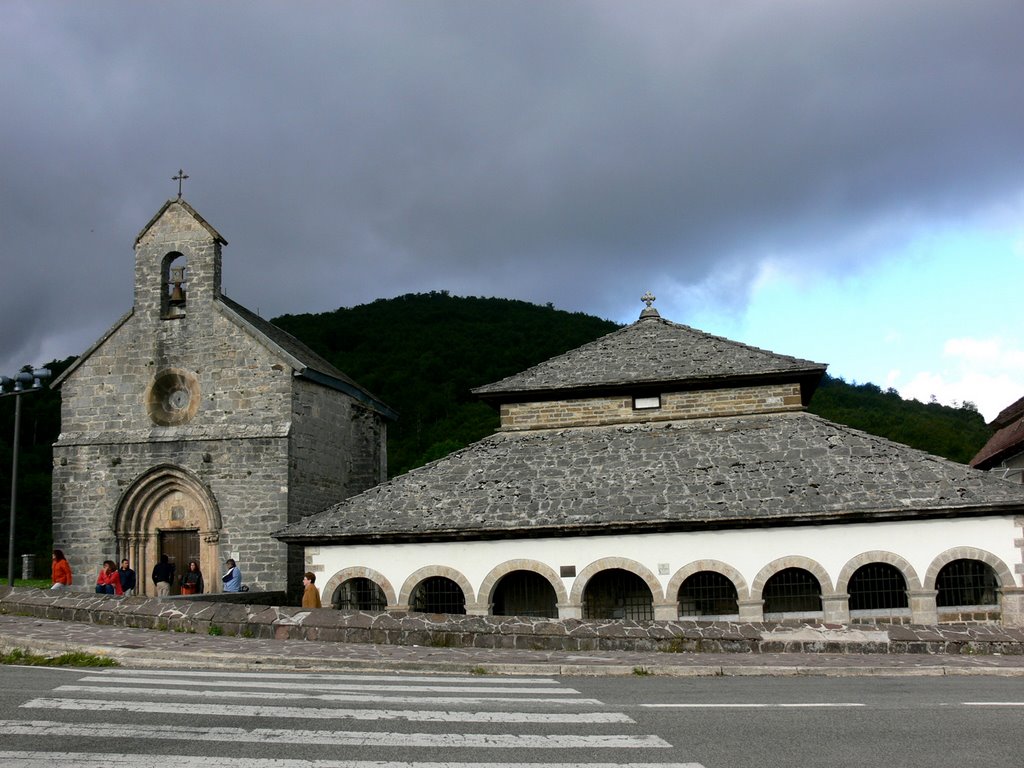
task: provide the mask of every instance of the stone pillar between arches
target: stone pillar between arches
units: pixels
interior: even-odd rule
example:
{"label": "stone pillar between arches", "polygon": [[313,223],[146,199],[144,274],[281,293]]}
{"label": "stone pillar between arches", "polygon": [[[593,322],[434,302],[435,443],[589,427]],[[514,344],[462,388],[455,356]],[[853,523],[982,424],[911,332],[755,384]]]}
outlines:
{"label": "stone pillar between arches", "polygon": [[653,614],[655,620],[659,620],[674,621],[679,619],[679,605],[678,601],[666,602],[653,603]]}
{"label": "stone pillar between arches", "polygon": [[938,623],[937,599],[937,590],[923,590],[908,590],[907,594],[911,613],[912,624],[934,625]]}
{"label": "stone pillar between arches", "polygon": [[823,617],[824,623],[833,623],[846,624],[850,622],[849,601],[849,595],[845,593],[822,595]]}
{"label": "stone pillar between arches", "polygon": [[764,620],[763,613],[764,600],[738,600],[739,622],[761,622]]}
{"label": "stone pillar between arches", "polygon": [[582,604],[578,604],[567,603],[565,604],[557,604],[558,616],[559,619],[582,619]]}
{"label": "stone pillar between arches", "polygon": [[1024,627],[1024,588],[1016,587],[1003,587],[998,590],[1000,595],[1000,621],[1003,626],[1014,627]]}

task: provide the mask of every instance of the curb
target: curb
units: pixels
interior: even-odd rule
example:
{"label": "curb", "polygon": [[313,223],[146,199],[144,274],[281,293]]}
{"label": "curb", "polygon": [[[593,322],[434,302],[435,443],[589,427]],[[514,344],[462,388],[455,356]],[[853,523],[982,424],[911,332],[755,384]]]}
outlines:
{"label": "curb", "polygon": [[673,678],[714,677],[920,677],[968,676],[1024,677],[1024,667],[971,667],[944,665],[910,667],[868,666],[748,665],[686,665],[515,663],[483,663],[440,661],[347,659],[326,659],[319,657],[263,657],[240,658],[238,654],[196,651],[180,651],[172,658],[155,656],[145,649],[38,639],[30,640],[0,633],[0,649],[31,646],[32,650],[53,653],[80,651],[112,659],[127,668],[157,669],[187,666],[198,669],[248,671],[295,671],[330,672],[334,671],[401,672],[511,676],[630,677],[638,674]]}

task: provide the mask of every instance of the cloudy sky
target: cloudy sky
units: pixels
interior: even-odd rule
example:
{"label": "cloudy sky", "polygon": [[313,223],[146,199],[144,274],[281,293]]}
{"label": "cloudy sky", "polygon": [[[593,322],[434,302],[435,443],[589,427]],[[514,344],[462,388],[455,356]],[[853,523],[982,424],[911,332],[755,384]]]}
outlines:
{"label": "cloudy sky", "polygon": [[904,396],[976,403],[988,419],[1024,393],[1024,351],[1019,297],[1024,285],[1024,3],[927,0],[533,2],[470,0],[463,2],[62,2],[5,0],[0,5],[0,92],[1,374],[81,352],[131,306],[133,238],[177,188],[171,176],[185,168],[184,198],[230,241],[224,253],[224,292],[262,315],[329,310],[411,292],[447,289],[454,294],[517,298],[630,322],[650,289],[663,316],[748,343],[830,364],[832,375],[898,389]]}

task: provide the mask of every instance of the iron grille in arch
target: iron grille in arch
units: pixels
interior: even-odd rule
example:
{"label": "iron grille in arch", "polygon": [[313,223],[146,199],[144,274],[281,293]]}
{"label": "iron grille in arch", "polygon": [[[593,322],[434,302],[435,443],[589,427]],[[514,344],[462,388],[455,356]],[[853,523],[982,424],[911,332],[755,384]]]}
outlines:
{"label": "iron grille in arch", "polygon": [[906,581],[903,575],[895,566],[885,563],[869,563],[857,569],[851,577],[848,585],[849,603],[850,610],[873,610],[907,608],[908,604]]}
{"label": "iron grille in arch", "polygon": [[738,595],[735,585],[725,575],[712,571],[701,571],[688,577],[681,585],[678,592],[678,600],[680,607],[680,616],[721,616],[738,614]]}
{"label": "iron grille in arch", "polygon": [[998,603],[998,580],[992,568],[987,564],[977,560],[961,559],[949,563],[940,570],[936,579],[937,596],[936,601],[938,606],[994,605]]}
{"label": "iron grille in arch", "polygon": [[518,570],[507,574],[500,580],[494,592],[493,605],[493,616],[524,616],[554,618],[558,618],[557,600],[554,589],[547,579],[533,571]]}
{"label": "iron grille in arch", "polygon": [[623,569],[610,569],[598,573],[588,581],[583,597],[583,619],[604,619],[608,618],[642,620],[653,620],[653,598],[650,588],[639,576]]}
{"label": "iron grille in arch", "polygon": [[445,577],[435,576],[426,579],[418,584],[414,589],[410,598],[410,610],[415,612],[461,614],[465,614],[465,595],[457,583]]}
{"label": "iron grille in arch", "polygon": [[808,612],[817,612],[822,610],[820,583],[813,574],[803,568],[786,568],[771,576],[765,584],[762,595],[764,602],[763,613]]}
{"label": "iron grille in arch", "polygon": [[378,611],[384,611],[387,607],[387,602],[383,590],[374,582],[367,578],[359,577],[346,580],[336,589],[333,601],[337,608],[343,610]]}

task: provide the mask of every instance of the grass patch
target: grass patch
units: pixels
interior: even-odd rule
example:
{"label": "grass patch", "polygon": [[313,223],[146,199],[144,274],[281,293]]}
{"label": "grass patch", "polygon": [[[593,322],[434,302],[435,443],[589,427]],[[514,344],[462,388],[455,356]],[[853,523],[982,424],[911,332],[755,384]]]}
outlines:
{"label": "grass patch", "polygon": [[15,587],[29,587],[41,589],[49,589],[52,585],[52,581],[49,579],[15,579],[14,584]]}
{"label": "grass patch", "polygon": [[646,668],[641,666],[638,666],[633,668],[632,674],[639,677],[652,676],[653,672]]}
{"label": "grass patch", "polygon": [[211,624],[208,630],[208,634],[214,636],[219,636],[223,635],[223,628],[218,625]]}
{"label": "grass patch", "polygon": [[79,651],[73,651],[65,652],[57,656],[48,656],[32,653],[22,648],[16,648],[0,653],[0,664],[32,666],[104,667],[118,666],[118,662],[110,658]]}
{"label": "grass patch", "polygon": [[476,666],[470,669],[470,674],[475,675],[487,675],[488,671],[484,667],[480,666]]}

